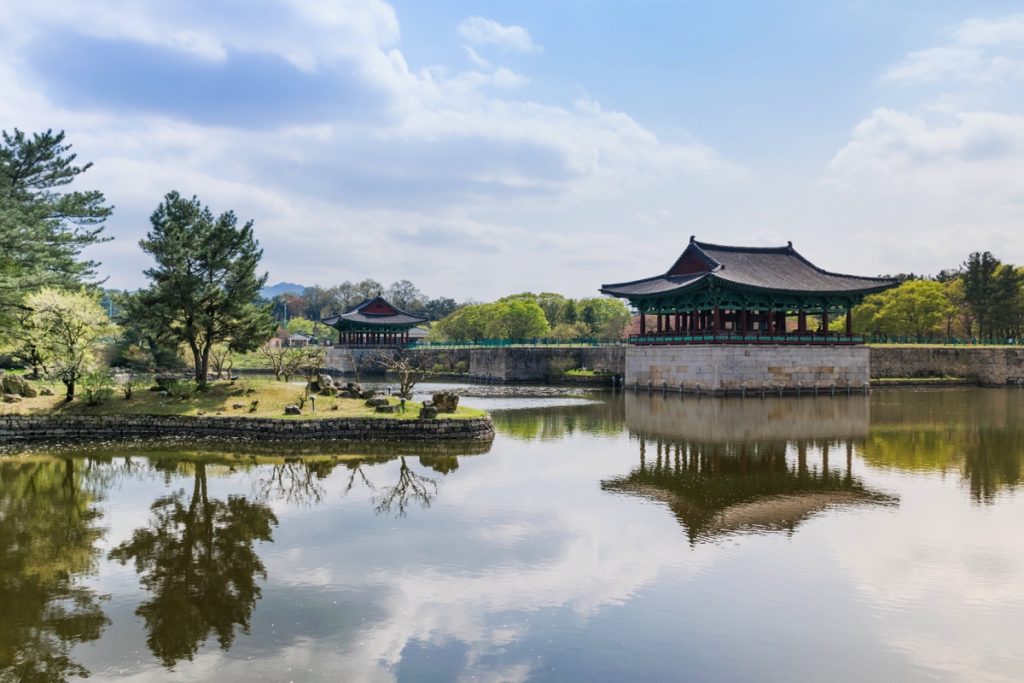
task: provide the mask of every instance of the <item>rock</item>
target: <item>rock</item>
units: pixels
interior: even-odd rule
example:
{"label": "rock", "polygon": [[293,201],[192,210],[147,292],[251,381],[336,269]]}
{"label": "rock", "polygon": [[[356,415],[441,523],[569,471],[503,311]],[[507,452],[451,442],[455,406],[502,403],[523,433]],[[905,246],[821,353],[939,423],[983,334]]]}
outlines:
{"label": "rock", "polygon": [[438,414],[438,410],[435,406],[429,405],[423,405],[420,410],[419,415],[420,419],[432,419],[436,418]]}
{"label": "rock", "polygon": [[202,410],[198,410],[196,413],[197,416],[201,416],[206,415],[206,412]]}
{"label": "rock", "polygon": [[11,394],[26,397],[35,397],[37,394],[36,390],[25,380],[19,376],[7,374],[0,379],[0,391],[6,394]]}
{"label": "rock", "polygon": [[4,403],[16,403],[22,401],[22,397],[19,395],[11,393],[4,393],[2,399]]}
{"label": "rock", "polygon": [[239,410],[245,408],[244,404],[240,403],[233,403],[231,407],[233,408],[231,409]]}
{"label": "rock", "polygon": [[302,413],[301,409],[295,404],[285,406],[284,411],[285,415],[301,415]]}
{"label": "rock", "polygon": [[459,402],[459,396],[453,392],[449,391],[444,391],[433,394],[432,399],[432,405],[437,408],[438,412],[443,413],[453,413],[457,410]]}
{"label": "rock", "polygon": [[359,398],[366,399],[373,398],[380,395],[380,391],[371,389],[364,390],[359,390]]}
{"label": "rock", "polygon": [[376,407],[385,406],[389,403],[387,398],[383,397],[375,397],[367,399],[365,405],[372,407]]}
{"label": "rock", "polygon": [[359,398],[358,392],[351,390],[346,389],[338,392],[337,396],[342,398],[357,399]]}
{"label": "rock", "polygon": [[339,410],[339,405],[337,404],[333,404],[330,406],[330,410],[335,411]]}
{"label": "rock", "polygon": [[53,390],[48,387],[42,387],[39,392],[40,396],[54,396],[55,394]]}
{"label": "rock", "polygon": [[375,407],[375,412],[380,413],[396,413],[396,406],[390,405],[379,405]]}
{"label": "rock", "polygon": [[323,396],[337,396],[338,392],[337,388],[332,385],[330,386],[326,386],[321,389],[319,393]]}
{"label": "rock", "polygon": [[330,375],[324,374],[320,374],[317,379],[319,384],[323,387],[331,387],[335,386],[334,380]]}

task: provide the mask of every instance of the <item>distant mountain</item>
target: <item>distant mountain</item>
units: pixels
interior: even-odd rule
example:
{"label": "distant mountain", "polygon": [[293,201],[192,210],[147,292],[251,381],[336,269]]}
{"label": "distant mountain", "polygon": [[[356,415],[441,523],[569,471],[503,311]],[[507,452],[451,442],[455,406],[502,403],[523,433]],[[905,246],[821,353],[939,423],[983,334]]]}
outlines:
{"label": "distant mountain", "polygon": [[260,293],[263,298],[268,299],[272,299],[273,297],[288,293],[292,294],[299,295],[306,289],[305,285],[287,282],[281,282],[273,285],[264,287]]}

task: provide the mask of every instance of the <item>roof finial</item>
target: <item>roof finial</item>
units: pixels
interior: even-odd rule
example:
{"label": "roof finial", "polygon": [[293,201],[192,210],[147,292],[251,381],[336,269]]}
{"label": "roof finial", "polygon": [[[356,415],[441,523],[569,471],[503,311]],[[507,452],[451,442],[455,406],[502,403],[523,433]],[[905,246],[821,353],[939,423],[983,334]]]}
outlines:
{"label": "roof finial", "polygon": [[695,235],[691,235],[689,240],[691,244],[695,242]]}
{"label": "roof finial", "polygon": [[787,244],[788,248],[792,249],[793,245],[791,240],[787,242]]}

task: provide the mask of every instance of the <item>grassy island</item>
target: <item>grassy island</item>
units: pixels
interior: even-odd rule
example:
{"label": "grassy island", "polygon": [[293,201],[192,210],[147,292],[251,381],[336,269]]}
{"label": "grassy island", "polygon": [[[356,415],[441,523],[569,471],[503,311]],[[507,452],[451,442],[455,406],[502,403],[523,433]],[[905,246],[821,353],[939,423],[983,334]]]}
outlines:
{"label": "grassy island", "polygon": [[[127,400],[121,393],[108,396],[97,404],[91,404],[85,395],[66,403],[56,385],[33,383],[36,389],[50,388],[55,395],[23,398],[18,402],[0,404],[0,415],[80,415],[103,416],[133,415],[172,416],[228,416],[236,418],[276,418],[294,420],[345,418],[372,418],[410,420],[418,418],[421,403],[407,400],[405,412],[379,413],[363,399],[338,398],[329,396],[306,396],[304,384],[279,382],[270,380],[245,380],[236,382],[213,382],[203,392],[173,388],[168,392],[135,389]],[[442,413],[439,417],[446,419],[462,419],[485,417],[485,411],[460,406],[455,413]],[[285,415],[284,408],[290,405],[302,405],[302,415]],[[390,396],[388,404],[398,406],[399,398]]]}

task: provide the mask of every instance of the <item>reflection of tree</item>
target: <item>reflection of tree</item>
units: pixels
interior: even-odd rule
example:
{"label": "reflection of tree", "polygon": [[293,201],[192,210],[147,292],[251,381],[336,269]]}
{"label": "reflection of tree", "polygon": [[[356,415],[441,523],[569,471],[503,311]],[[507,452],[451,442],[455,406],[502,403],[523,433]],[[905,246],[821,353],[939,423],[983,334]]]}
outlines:
{"label": "reflection of tree", "polygon": [[81,578],[95,570],[97,555],[95,545],[104,532],[97,524],[101,514],[95,507],[96,497],[88,491],[75,460],[69,458],[57,461],[4,463],[0,470],[0,659],[0,681],[60,681],[72,676],[86,676],[90,673],[70,657],[70,650],[75,643],[96,640],[109,622],[101,608],[99,596],[81,584]]}
{"label": "reflection of tree", "polygon": [[261,468],[257,481],[257,494],[260,500],[277,499],[292,504],[300,504],[315,505],[321,502],[325,494],[322,482],[333,470],[337,463],[333,461],[313,461],[289,460],[283,463]]}
{"label": "reflection of tree", "polygon": [[206,465],[196,464],[191,498],[186,500],[184,490],[159,499],[151,507],[153,517],[149,527],[137,529],[131,539],[110,552],[110,557],[123,563],[133,560],[142,584],[153,596],[135,611],[146,622],[148,647],[169,668],[184,657],[191,660],[201,644],[213,633],[222,649],[228,649],[233,642],[236,626],[248,633],[251,613],[261,593],[255,579],[267,577],[264,566],[253,548],[254,541],[269,541],[277,518],[267,506],[252,502],[241,496],[229,496],[226,501],[208,497]]}
{"label": "reflection of tree", "polygon": [[1017,487],[1021,482],[1022,462],[1024,458],[1024,433],[1015,425],[986,426],[970,428],[965,425],[941,425],[919,424],[903,428],[883,427],[872,430],[864,446],[864,460],[872,465],[910,471],[959,472],[973,499],[980,503],[991,503],[1001,489]]}
{"label": "reflection of tree", "polygon": [[409,467],[404,456],[400,456],[399,476],[397,481],[394,485],[383,487],[375,498],[375,510],[378,514],[394,512],[397,517],[405,517],[410,503],[417,502],[425,509],[429,507],[438,490],[438,480],[418,474]]}
{"label": "reflection of tree", "polygon": [[496,412],[493,416],[495,427],[501,434],[523,440],[556,440],[578,432],[593,434],[616,435],[621,433],[625,419],[622,400],[610,400],[578,405],[561,406],[556,410],[542,409],[513,410]]}
{"label": "reflection of tree", "polygon": [[[845,473],[830,466],[830,443],[772,441],[752,443],[650,442],[640,437],[640,465],[627,476],[602,482],[602,489],[638,495],[666,503],[686,530],[690,540],[746,529],[771,529],[790,530],[814,513],[834,505],[867,502],[891,502],[887,497],[867,491],[851,472],[852,444],[845,443]],[[815,466],[808,462],[808,446],[816,447],[821,460]],[[796,445],[795,463],[786,459],[789,445]]]}

